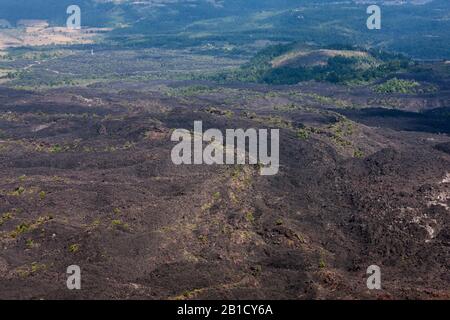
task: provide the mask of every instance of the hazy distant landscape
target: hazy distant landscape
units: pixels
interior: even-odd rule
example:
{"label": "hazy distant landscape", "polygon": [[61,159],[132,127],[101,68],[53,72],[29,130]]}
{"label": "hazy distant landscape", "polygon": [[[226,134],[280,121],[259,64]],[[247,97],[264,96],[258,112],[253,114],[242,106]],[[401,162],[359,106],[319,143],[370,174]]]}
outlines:
{"label": "hazy distant landscape", "polygon": [[[80,1],[82,30],[66,29],[67,9],[73,0],[0,0],[0,299],[446,299],[450,299],[450,32],[450,3],[446,0],[413,1],[219,0]],[[259,165],[174,165],[171,160],[171,133],[180,128],[192,131],[194,121],[200,121],[207,128],[272,128],[280,129],[280,171],[275,176],[260,176]],[[70,290],[66,288],[66,267],[74,264],[82,267],[83,290]],[[382,9],[382,30],[369,30],[366,26],[368,4],[379,4]],[[382,268],[382,290],[369,290],[366,285],[366,268],[375,264]]]}

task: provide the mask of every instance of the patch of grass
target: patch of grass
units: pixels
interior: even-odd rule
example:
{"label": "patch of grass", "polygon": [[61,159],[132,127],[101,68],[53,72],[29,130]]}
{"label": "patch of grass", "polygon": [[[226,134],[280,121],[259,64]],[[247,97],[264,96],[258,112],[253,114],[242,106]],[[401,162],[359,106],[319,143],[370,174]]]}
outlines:
{"label": "patch of grass", "polygon": [[35,273],[42,270],[44,270],[48,267],[44,264],[40,264],[36,262],[33,262],[31,265],[31,273]]}
{"label": "patch of grass", "polygon": [[120,220],[112,220],[111,223],[113,226],[120,226],[124,223]]}
{"label": "patch of grass", "polygon": [[354,153],[354,157],[357,158],[363,158],[364,156],[364,152],[362,150],[358,149],[359,150],[355,150]]}
{"label": "patch of grass", "polygon": [[247,221],[251,223],[253,223],[255,220],[255,218],[252,212],[250,211],[248,211],[245,216]]}
{"label": "patch of grass", "polygon": [[48,216],[43,216],[38,218],[35,223],[36,226],[39,226],[44,223],[48,221],[53,219],[53,216],[51,215],[46,215]]}
{"label": "patch of grass", "polygon": [[266,117],[262,117],[258,118],[258,121],[267,125],[272,126],[278,128],[283,128],[292,129],[292,125],[291,121],[283,118],[279,116],[268,116]]}
{"label": "patch of grass", "polygon": [[305,140],[309,138],[310,136],[310,132],[309,130],[305,128],[302,128],[297,130],[297,137],[300,139]]}
{"label": "patch of grass", "polygon": [[100,219],[97,219],[93,221],[91,225],[95,228],[99,226],[101,222]]}
{"label": "patch of grass", "polygon": [[181,295],[174,298],[172,299],[176,300],[179,300],[192,299],[196,297],[196,296],[204,291],[204,289],[194,289],[192,290],[188,290],[183,292]]}
{"label": "patch of grass", "polygon": [[193,86],[189,86],[173,89],[171,89],[166,93],[170,96],[195,96],[199,94],[206,94],[211,93],[216,91],[215,89],[207,86],[201,85],[191,85]]}
{"label": "patch of grass", "polygon": [[325,268],[326,266],[326,264],[323,258],[321,258],[319,262],[318,268],[319,267],[321,269]]}
{"label": "patch of grass", "polygon": [[121,220],[112,220],[111,223],[113,226],[118,226],[123,224]]}
{"label": "patch of grass", "polygon": [[111,225],[114,227],[119,227],[125,229],[129,229],[129,225],[128,224],[123,222],[123,221],[116,219],[115,219],[111,221]]}
{"label": "patch of grass", "polygon": [[26,222],[23,222],[18,225],[17,225],[15,229],[9,233],[9,237],[12,238],[16,238],[21,235],[37,228],[43,224],[53,219],[54,218],[50,215],[46,216],[39,217],[36,221],[30,223]]}
{"label": "patch of grass", "polygon": [[283,225],[283,221],[280,217],[279,219],[277,219],[275,223],[276,223],[277,226]]}
{"label": "patch of grass", "polygon": [[232,118],[234,114],[233,111],[229,110],[224,110],[213,107],[210,107],[205,110],[205,111],[211,114],[223,116],[225,116],[230,119],[231,118]]}
{"label": "patch of grass", "polygon": [[74,253],[78,252],[80,248],[80,245],[78,244],[71,244],[69,247],[69,252]]}
{"label": "patch of grass", "polygon": [[54,145],[49,148],[49,152],[52,153],[59,153],[63,151],[63,147],[62,147],[58,144],[56,144]]}
{"label": "patch of grass", "polygon": [[338,136],[333,136],[332,140],[337,146],[346,147],[351,146],[351,142],[342,138]]}
{"label": "patch of grass", "polygon": [[19,277],[24,278],[28,277],[30,274],[30,270],[29,272],[28,268],[24,267],[19,267],[21,268],[17,268],[15,272],[16,272]]}
{"label": "patch of grass", "polygon": [[11,212],[8,212],[4,213],[0,219],[0,226],[1,226],[7,221],[11,219],[12,219],[13,215]]}
{"label": "patch of grass", "polygon": [[275,105],[274,110],[281,111],[291,111],[296,110],[299,108],[293,103],[289,104],[278,106],[276,106]]}
{"label": "patch of grass", "polygon": [[9,193],[9,195],[14,196],[19,196],[25,192],[25,188],[21,186],[18,187],[13,191]]}
{"label": "patch of grass", "polygon": [[[238,165],[233,167],[231,175],[231,188],[239,194],[246,188],[250,187],[252,183],[252,173],[254,172],[254,168],[260,166],[261,163],[254,165]],[[229,192],[230,198],[233,201],[238,200],[237,196],[233,192]]]}
{"label": "patch of grass", "polygon": [[34,239],[27,239],[26,241],[26,245],[28,249],[32,249],[35,245],[34,241],[32,240]]}
{"label": "patch of grass", "polygon": [[350,136],[354,133],[355,129],[354,125],[351,121],[346,118],[341,118],[335,123],[329,126],[329,129],[333,132],[335,136],[341,138],[345,136]]}
{"label": "patch of grass", "polygon": [[294,234],[294,235],[301,243],[305,243],[305,240],[303,236],[297,233]]}
{"label": "patch of grass", "polygon": [[45,191],[41,191],[40,190],[39,195],[40,200],[44,200],[46,197],[46,192]]}
{"label": "patch of grass", "polygon": [[10,237],[12,238],[16,238],[20,235],[29,231],[31,226],[27,223],[22,223],[17,226],[16,226],[15,230],[14,230],[10,233]]}
{"label": "patch of grass", "polygon": [[113,152],[117,151],[117,148],[113,146],[108,146],[104,148],[103,151],[106,152]]}
{"label": "patch of grass", "polygon": [[35,262],[32,262],[30,266],[24,266],[17,268],[15,272],[22,278],[25,278],[33,274],[47,269],[47,266],[44,264],[39,263]]}

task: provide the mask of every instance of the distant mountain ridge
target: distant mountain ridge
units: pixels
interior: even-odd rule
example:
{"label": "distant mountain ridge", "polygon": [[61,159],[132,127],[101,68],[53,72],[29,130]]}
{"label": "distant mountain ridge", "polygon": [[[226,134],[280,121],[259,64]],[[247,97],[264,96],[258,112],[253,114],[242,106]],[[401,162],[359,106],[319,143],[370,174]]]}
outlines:
{"label": "distant mountain ridge", "polygon": [[407,54],[416,58],[429,59],[450,59],[450,20],[448,16],[450,9],[450,2],[446,0],[369,1],[382,5],[382,31],[370,31],[366,27],[368,1],[298,0],[135,0],[62,0],[0,0],[0,18],[13,24],[22,19],[36,19],[49,21],[50,25],[63,26],[67,20],[66,8],[73,3],[79,5],[82,10],[82,25],[93,27],[111,27],[116,29],[113,36],[120,36],[120,43],[125,43],[139,35],[138,45],[143,46],[177,45],[182,47],[204,45],[212,43],[229,43],[238,46],[259,40],[281,42],[297,41],[322,45],[338,43],[375,47]]}

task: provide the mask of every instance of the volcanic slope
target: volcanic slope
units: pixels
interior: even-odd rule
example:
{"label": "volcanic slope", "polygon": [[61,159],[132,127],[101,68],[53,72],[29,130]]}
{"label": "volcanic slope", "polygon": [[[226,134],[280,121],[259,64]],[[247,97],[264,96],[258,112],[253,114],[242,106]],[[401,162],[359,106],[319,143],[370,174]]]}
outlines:
{"label": "volcanic slope", "polygon": [[[276,299],[365,298],[450,298],[449,285],[450,235],[449,231],[450,179],[450,138],[422,127],[397,128],[394,123],[384,126],[383,117],[376,118],[376,126],[365,125],[359,110],[343,109],[338,105],[325,107],[311,91],[315,87],[284,87],[273,93],[264,86],[195,88],[194,93],[177,83],[150,83],[147,87],[119,84],[120,91],[97,86],[40,92],[0,89],[0,175],[0,298],[41,299],[121,298],[162,299],[228,298],[237,299],[264,298]],[[204,128],[281,128],[279,175],[261,177],[257,166],[172,165],[170,134],[174,128],[193,129],[194,120],[202,120]],[[69,291],[66,286],[66,268],[74,263],[82,269],[82,291]],[[382,269],[382,291],[369,291],[366,286],[366,268],[374,263]],[[417,112],[417,123],[426,116]]]}

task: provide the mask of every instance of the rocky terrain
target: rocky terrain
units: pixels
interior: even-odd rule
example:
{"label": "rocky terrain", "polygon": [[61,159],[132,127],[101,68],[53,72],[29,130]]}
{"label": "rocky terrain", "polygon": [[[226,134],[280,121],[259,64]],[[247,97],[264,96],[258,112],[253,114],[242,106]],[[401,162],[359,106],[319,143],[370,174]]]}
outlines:
{"label": "rocky terrain", "polygon": [[[0,90],[0,165],[1,169],[0,196],[0,298],[41,299],[121,299],[125,298],[142,299],[322,299],[326,298],[375,299],[448,299],[450,278],[449,262],[450,148],[448,109],[440,105],[448,102],[449,95],[445,92],[433,95],[404,95],[402,109],[377,108],[376,102],[387,97],[358,89],[349,94],[344,87],[310,82],[293,86],[239,85],[220,85],[204,82],[150,81],[145,82],[121,82],[35,92],[4,88]],[[279,175],[261,177],[256,166],[172,165],[170,134],[174,128],[192,129],[194,120],[202,120],[205,128],[281,128]],[[66,287],[66,268],[74,263],[82,268],[82,291],[69,291]],[[382,269],[382,290],[369,291],[366,286],[366,268],[374,263]]]}
{"label": "rocky terrain", "polygon": [[[0,0],[0,299],[366,299],[450,299],[450,38],[449,1],[369,1],[382,6],[382,30],[368,30],[366,22],[368,1],[302,0],[175,0],[141,1],[79,0],[81,31],[66,29],[67,9],[72,0]],[[171,135],[177,128],[193,131],[194,121],[201,121],[204,129],[280,129],[280,167],[277,175],[263,177],[260,165],[173,165]],[[81,267],[81,290],[67,289],[67,268],[72,265]],[[374,264],[381,268],[381,290],[369,290],[367,269]]]}

